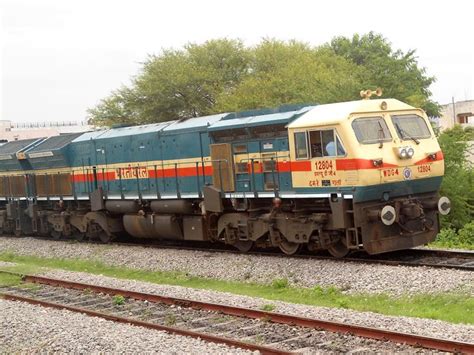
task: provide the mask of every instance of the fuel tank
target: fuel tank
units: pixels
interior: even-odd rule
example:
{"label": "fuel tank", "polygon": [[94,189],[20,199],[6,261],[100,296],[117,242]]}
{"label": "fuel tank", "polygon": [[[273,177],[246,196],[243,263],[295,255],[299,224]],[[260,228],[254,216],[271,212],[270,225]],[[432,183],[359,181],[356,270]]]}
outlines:
{"label": "fuel tank", "polygon": [[131,235],[136,238],[159,239],[183,240],[183,234],[179,219],[172,215],[160,215],[148,214],[143,216],[141,215],[134,215],[128,214],[123,216],[123,222],[125,230]]}

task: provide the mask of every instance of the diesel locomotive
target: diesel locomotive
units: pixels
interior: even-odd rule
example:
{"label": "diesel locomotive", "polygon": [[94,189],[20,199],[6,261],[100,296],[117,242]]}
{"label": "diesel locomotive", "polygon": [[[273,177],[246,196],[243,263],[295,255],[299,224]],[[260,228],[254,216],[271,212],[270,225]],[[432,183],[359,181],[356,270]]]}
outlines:
{"label": "diesel locomotive", "polygon": [[449,214],[450,201],[438,193],[444,171],[443,154],[424,111],[394,99],[369,99],[373,92],[362,91],[363,100],[322,105],[291,105],[273,109],[219,114],[139,126],[113,128],[46,138],[13,141],[0,146],[0,234],[52,236],[56,238],[95,239],[108,243],[121,234],[164,240],[223,242],[246,252],[254,246],[265,248],[277,247],[287,254],[294,254],[304,247],[312,251],[327,250],[336,257],[343,257],[353,250],[364,250],[370,254],[406,249],[433,241],[439,230],[439,214]]}

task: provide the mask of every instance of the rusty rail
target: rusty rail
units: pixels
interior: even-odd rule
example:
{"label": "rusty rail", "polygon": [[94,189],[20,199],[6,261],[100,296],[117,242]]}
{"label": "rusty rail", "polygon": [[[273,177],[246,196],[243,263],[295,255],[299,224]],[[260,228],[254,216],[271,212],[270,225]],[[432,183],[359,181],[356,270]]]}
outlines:
{"label": "rusty rail", "polygon": [[31,275],[22,275],[24,281],[66,288],[78,289],[80,290],[87,289],[94,292],[115,295],[119,294],[125,297],[132,298],[137,300],[176,305],[197,309],[201,309],[220,312],[228,315],[246,317],[256,319],[264,319],[272,322],[325,330],[334,332],[379,340],[383,340],[415,346],[419,346],[430,349],[460,353],[474,353],[474,343],[469,343],[429,337],[374,328],[317,319],[251,309],[217,304],[163,296],[93,285]]}
{"label": "rusty rail", "polygon": [[191,337],[204,340],[208,342],[219,343],[226,345],[259,352],[266,355],[276,355],[291,354],[288,352],[273,348],[226,338],[199,332],[192,331],[179,328],[166,326],[113,315],[81,308],[44,301],[16,295],[2,294],[0,292],[0,296],[6,300],[26,302],[31,304],[58,309],[64,309],[75,312],[85,314],[91,316],[98,317],[115,322],[134,325],[156,330],[164,331],[173,334]]}

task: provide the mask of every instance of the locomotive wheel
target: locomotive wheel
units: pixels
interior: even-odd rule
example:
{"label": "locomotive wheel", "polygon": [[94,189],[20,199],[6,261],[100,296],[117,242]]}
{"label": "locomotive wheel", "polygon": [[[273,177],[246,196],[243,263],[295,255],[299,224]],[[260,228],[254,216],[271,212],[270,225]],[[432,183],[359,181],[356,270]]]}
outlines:
{"label": "locomotive wheel", "polygon": [[242,252],[246,252],[250,251],[253,246],[253,241],[238,241],[232,245],[238,249],[238,250]]}
{"label": "locomotive wheel", "polygon": [[52,230],[51,233],[50,233],[54,240],[58,240],[61,239],[62,233],[58,231]]}
{"label": "locomotive wheel", "polygon": [[114,239],[114,235],[109,235],[101,228],[99,224],[93,222],[93,223],[89,224],[87,234],[88,237],[92,239],[97,239],[101,241],[102,243],[106,244],[110,242]]}
{"label": "locomotive wheel", "polygon": [[340,240],[333,244],[329,247],[328,248],[329,253],[334,257],[337,258],[342,258],[348,255],[350,251],[348,247],[342,242],[344,241]]}
{"label": "locomotive wheel", "polygon": [[293,255],[300,251],[302,245],[303,244],[290,242],[286,240],[282,240],[279,245],[280,250],[287,255]]}
{"label": "locomotive wheel", "polygon": [[73,239],[80,242],[84,240],[86,235],[85,233],[79,231],[77,228],[73,227],[72,228],[72,234],[71,234]]}
{"label": "locomotive wheel", "polygon": [[110,237],[105,231],[101,231],[98,236],[101,242],[105,244],[109,243],[114,239],[113,236],[110,235]]}

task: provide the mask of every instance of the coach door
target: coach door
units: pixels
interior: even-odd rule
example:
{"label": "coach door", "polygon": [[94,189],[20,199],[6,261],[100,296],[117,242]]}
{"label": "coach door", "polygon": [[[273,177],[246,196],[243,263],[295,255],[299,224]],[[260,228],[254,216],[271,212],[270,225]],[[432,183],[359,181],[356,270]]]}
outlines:
{"label": "coach door", "polygon": [[231,144],[225,143],[220,144],[210,144],[210,152],[212,163],[213,170],[212,174],[213,180],[213,185],[219,188],[224,191],[229,192],[235,190],[235,185],[233,167],[233,163],[232,148]]}

